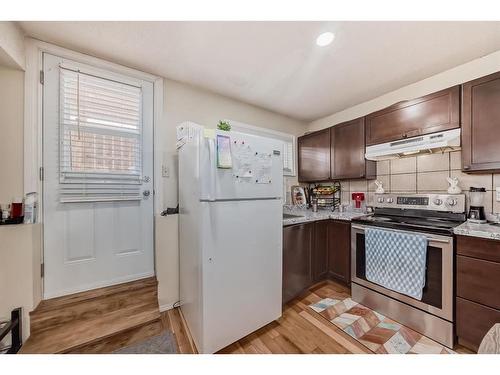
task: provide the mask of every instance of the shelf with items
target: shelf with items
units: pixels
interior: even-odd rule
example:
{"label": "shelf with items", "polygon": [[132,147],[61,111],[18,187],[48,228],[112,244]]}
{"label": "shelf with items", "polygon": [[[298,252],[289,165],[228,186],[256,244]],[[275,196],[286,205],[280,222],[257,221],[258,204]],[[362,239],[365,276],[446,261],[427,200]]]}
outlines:
{"label": "shelf with items", "polygon": [[313,200],[317,200],[316,201],[318,208],[322,208],[334,210],[340,206],[341,200],[341,189],[340,182],[334,182],[328,185],[321,185],[317,184],[311,187],[310,188],[310,203],[312,204]]}

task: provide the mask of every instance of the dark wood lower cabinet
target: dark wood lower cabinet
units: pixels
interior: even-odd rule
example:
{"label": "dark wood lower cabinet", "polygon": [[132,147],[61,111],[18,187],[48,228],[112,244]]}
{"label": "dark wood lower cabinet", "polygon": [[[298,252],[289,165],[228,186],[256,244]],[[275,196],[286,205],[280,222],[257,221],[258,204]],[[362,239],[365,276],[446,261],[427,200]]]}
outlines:
{"label": "dark wood lower cabinet", "polygon": [[459,341],[460,344],[472,350],[477,351],[483,338],[492,326],[496,323],[500,323],[500,310],[494,309],[465,299],[458,297],[456,299],[456,308],[457,312],[456,317],[456,330]]}
{"label": "dark wood lower cabinet", "polygon": [[326,278],[328,273],[328,226],[329,222],[325,220],[321,221],[314,222],[314,243],[312,257],[312,268],[313,282],[318,282]]}
{"label": "dark wood lower cabinet", "polygon": [[283,303],[287,303],[308,288],[312,284],[311,261],[313,239],[314,223],[306,223],[287,226],[283,228]]}
{"label": "dark wood lower cabinet", "polygon": [[350,235],[351,227],[350,222],[330,221],[328,224],[328,262],[329,276],[346,284],[350,284]]}
{"label": "dark wood lower cabinet", "polygon": [[350,284],[350,222],[346,222],[330,220],[323,220],[315,222],[291,225],[283,228],[283,303],[287,303],[316,283],[327,278],[331,278],[346,284]]}
{"label": "dark wood lower cabinet", "polygon": [[484,336],[495,323],[500,323],[500,241],[466,236],[457,236],[457,272],[456,281],[457,285],[456,312],[456,332],[460,344],[473,350],[477,350]]}

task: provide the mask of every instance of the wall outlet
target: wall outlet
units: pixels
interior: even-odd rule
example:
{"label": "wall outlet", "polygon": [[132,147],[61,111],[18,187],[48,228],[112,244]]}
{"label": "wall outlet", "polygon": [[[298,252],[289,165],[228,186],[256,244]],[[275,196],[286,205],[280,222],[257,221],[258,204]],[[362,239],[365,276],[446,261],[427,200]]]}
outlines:
{"label": "wall outlet", "polygon": [[170,174],[168,166],[164,165],[162,165],[162,177],[164,177],[168,178]]}
{"label": "wall outlet", "polygon": [[500,202],[500,187],[496,187],[496,201],[499,202]]}

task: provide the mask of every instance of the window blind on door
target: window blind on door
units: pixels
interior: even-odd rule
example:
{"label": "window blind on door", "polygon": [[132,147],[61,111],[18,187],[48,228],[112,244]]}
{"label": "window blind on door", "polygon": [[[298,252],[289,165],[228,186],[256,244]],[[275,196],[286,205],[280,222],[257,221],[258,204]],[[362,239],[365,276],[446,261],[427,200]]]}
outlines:
{"label": "window blind on door", "polygon": [[140,188],[142,177],[142,88],[128,84],[66,68],[60,66],[60,202],[132,200],[140,199]]}

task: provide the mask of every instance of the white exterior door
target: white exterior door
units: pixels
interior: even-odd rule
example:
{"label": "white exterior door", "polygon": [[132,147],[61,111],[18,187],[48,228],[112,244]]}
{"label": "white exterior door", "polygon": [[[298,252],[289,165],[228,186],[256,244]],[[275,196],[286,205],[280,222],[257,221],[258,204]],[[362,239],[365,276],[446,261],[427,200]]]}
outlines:
{"label": "white exterior door", "polygon": [[43,62],[44,77],[43,94],[43,167],[44,295],[45,299],[138,279],[154,275],[153,216],[153,83],[104,71],[44,53]]}

